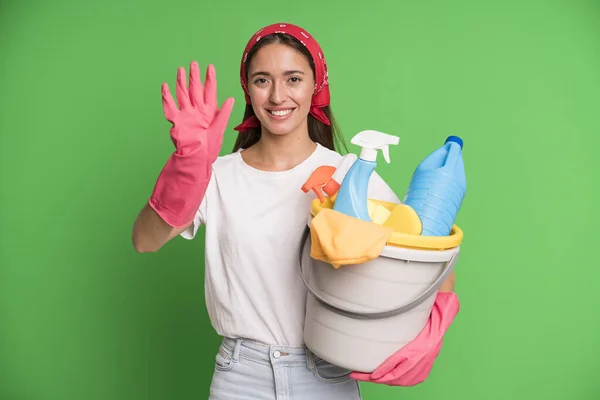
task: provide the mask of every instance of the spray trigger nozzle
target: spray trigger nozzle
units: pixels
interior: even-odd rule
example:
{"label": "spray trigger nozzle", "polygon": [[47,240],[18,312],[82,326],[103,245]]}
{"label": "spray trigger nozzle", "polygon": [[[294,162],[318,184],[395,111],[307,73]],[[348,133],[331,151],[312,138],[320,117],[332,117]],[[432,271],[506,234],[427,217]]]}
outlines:
{"label": "spray trigger nozzle", "polygon": [[377,155],[377,150],[381,150],[383,154],[384,158],[387,163],[390,163],[389,149],[389,145],[397,145],[399,142],[399,137],[397,136],[387,134],[373,130],[366,130],[358,133],[352,138],[351,143],[362,147],[359,158],[369,161],[376,161]]}
{"label": "spray trigger nozzle", "polygon": [[390,147],[386,145],[386,146],[381,147],[382,153],[384,157],[384,160],[388,163],[390,163],[389,148]]}
{"label": "spray trigger nozzle", "polygon": [[336,169],[335,167],[326,165],[322,165],[315,169],[309,178],[304,184],[301,189],[305,193],[312,190],[319,199],[322,204],[325,200],[321,189],[331,178]]}

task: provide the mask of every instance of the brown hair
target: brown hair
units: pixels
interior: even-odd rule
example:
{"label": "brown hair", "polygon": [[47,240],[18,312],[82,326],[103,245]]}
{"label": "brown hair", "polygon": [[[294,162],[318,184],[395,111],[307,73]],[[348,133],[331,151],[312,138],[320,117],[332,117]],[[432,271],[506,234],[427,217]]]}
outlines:
{"label": "brown hair", "polygon": [[[308,117],[308,131],[310,139],[331,150],[338,151],[341,144],[347,152],[348,149],[336,123],[330,105],[321,108],[328,118],[331,125],[327,125],[313,117],[309,112]],[[251,49],[247,56],[247,65],[250,65],[251,60],[259,49],[268,44],[275,43],[287,45],[301,53],[307,59],[314,75],[315,71],[314,62],[310,53],[295,37],[286,34],[279,33],[268,36],[259,41],[258,44]],[[261,127],[255,127],[239,133],[233,148],[233,152],[247,148],[258,142],[261,136]],[[246,104],[243,121],[255,114],[251,104]]]}

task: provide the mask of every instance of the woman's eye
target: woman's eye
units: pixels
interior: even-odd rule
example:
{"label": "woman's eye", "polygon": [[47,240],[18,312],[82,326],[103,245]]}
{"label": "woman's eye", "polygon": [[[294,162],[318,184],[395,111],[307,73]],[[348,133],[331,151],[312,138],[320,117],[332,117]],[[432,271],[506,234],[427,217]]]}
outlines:
{"label": "woman's eye", "polygon": [[258,78],[253,82],[256,84],[261,84],[266,83],[266,79],[264,78]]}
{"label": "woman's eye", "polygon": [[302,80],[298,77],[291,77],[290,80],[294,83],[300,82]]}

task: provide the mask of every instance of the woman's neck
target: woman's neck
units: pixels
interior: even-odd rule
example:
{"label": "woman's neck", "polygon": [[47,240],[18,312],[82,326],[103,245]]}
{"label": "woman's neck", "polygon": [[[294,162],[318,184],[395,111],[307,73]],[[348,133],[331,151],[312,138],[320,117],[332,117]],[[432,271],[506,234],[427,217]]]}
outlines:
{"label": "woman's neck", "polygon": [[242,152],[242,156],[245,162],[257,169],[269,171],[284,171],[292,169],[304,161],[315,151],[317,144],[311,140],[306,129],[301,133],[297,133],[293,132],[285,135],[274,135],[263,130],[260,140],[254,145]]}

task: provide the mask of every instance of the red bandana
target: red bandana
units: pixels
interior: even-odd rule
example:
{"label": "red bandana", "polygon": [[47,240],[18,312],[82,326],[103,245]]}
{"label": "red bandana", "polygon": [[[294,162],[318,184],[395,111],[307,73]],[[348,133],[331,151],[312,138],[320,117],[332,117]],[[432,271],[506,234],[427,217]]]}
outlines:
{"label": "red bandana", "polygon": [[[300,41],[309,51],[312,56],[315,66],[315,91],[312,98],[310,113],[318,120],[327,125],[331,125],[329,120],[321,108],[328,105],[330,101],[330,95],[328,81],[328,74],[324,55],[317,41],[303,29],[295,25],[283,23],[277,23],[263,28],[254,34],[247,44],[243,54],[240,70],[241,85],[245,93],[245,99],[247,104],[251,104],[247,83],[246,68],[246,59],[249,52],[256,43],[262,38],[268,35],[276,33],[284,33],[290,35]],[[243,132],[250,128],[259,127],[260,123],[256,116],[252,116],[233,129]]]}

